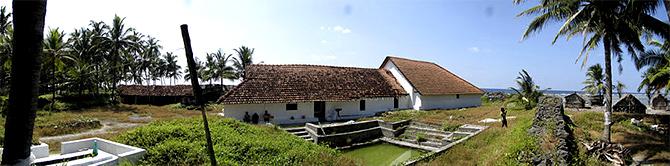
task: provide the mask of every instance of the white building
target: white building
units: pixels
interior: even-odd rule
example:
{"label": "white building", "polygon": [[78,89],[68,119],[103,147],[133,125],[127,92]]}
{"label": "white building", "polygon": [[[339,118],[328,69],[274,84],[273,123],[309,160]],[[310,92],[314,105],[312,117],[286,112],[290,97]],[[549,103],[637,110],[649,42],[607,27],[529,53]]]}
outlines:
{"label": "white building", "polygon": [[484,93],[480,89],[463,79],[434,63],[387,56],[379,69],[312,65],[253,65],[247,68],[247,78],[236,87],[219,99],[220,103],[224,104],[224,116],[243,120],[247,113],[250,119],[255,113],[261,123],[265,112],[273,116],[272,122],[283,124],[352,119],[373,115],[380,112],[402,109],[426,110],[433,109],[450,109],[468,107],[473,107],[481,105],[480,97]]}

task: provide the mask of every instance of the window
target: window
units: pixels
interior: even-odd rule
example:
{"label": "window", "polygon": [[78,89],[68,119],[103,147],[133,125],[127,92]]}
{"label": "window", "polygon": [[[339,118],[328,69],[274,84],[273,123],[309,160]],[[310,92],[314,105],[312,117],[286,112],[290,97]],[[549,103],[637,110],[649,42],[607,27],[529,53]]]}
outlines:
{"label": "window", "polygon": [[398,108],[399,106],[398,99],[396,96],[393,101],[394,107],[392,108]]}
{"label": "window", "polygon": [[456,98],[459,99],[460,98],[460,94],[456,94]]}
{"label": "window", "polygon": [[286,104],[286,109],[287,111],[292,110],[297,110],[297,104],[293,103],[288,103],[290,104]]}
{"label": "window", "polygon": [[365,109],[365,100],[360,100],[359,107],[360,111],[364,111]]}

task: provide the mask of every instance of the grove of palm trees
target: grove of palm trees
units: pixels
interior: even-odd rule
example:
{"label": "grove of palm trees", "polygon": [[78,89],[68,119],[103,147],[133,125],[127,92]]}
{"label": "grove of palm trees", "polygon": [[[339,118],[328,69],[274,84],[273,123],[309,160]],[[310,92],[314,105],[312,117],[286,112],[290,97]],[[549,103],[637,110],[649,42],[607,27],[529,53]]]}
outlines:
{"label": "grove of palm trees", "polygon": [[[143,34],[125,24],[125,18],[114,16],[111,22],[97,21],[91,20],[88,26],[79,28],[67,33],[63,30],[58,28],[49,28],[44,38],[44,56],[41,60],[40,93],[55,96],[85,96],[97,98],[102,98],[103,104],[116,102],[115,95],[117,84],[157,85],[174,85],[190,78],[186,68],[182,68],[178,63],[177,53],[163,51],[159,39]],[[229,54],[220,49],[212,53],[207,53],[206,61],[197,61],[201,75],[197,77],[211,85],[213,80],[220,84],[225,80],[234,80],[244,77],[243,68],[252,63],[251,58],[254,50],[243,46],[238,49],[234,49],[237,55]],[[0,73],[0,85],[7,85],[11,77],[8,71],[11,67],[12,43],[11,33],[13,32],[11,14],[3,7],[1,11],[2,31],[0,35],[0,64],[3,64]],[[0,95],[7,95],[10,86],[0,86]]]}

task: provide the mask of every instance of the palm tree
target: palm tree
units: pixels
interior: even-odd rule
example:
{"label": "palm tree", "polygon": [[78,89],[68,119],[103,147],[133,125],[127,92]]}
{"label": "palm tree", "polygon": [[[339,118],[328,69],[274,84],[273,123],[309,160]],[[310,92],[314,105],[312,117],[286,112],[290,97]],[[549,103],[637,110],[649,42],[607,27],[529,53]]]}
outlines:
{"label": "palm tree", "polygon": [[40,65],[39,61],[42,53],[42,47],[43,33],[47,1],[45,0],[35,0],[27,1],[15,0],[13,3],[14,37],[22,40],[14,40],[14,51],[12,71],[11,88],[9,96],[8,113],[6,117],[4,139],[4,144],[1,165],[29,165],[29,159],[31,151],[30,147],[32,143],[33,132],[36,114],[36,104],[39,88]]}
{"label": "palm tree", "polygon": [[646,93],[650,96],[653,94],[660,93],[661,90],[666,89],[666,93],[670,85],[670,52],[668,51],[670,48],[670,42],[666,41],[662,43],[658,41],[652,40],[648,44],[657,48],[655,49],[649,49],[644,52],[640,54],[640,59],[636,65],[639,70],[646,67],[646,71],[642,75],[643,80],[641,82],[638,91],[645,89],[645,93]]}
{"label": "palm tree", "polygon": [[218,75],[217,74],[218,72],[216,60],[215,60],[213,55],[211,54],[207,54],[206,57],[206,59],[204,67],[205,69],[203,75],[203,81],[208,81],[211,86],[212,84],[212,80],[218,79]]}
{"label": "palm tree", "polygon": [[622,81],[617,81],[616,86],[615,84],[615,89],[616,87],[618,97],[621,98],[623,92],[626,88],[626,85],[621,82]]}
{"label": "palm tree", "polygon": [[171,79],[171,85],[174,81],[176,84],[176,80],[181,76],[181,71],[180,73],[181,65],[180,67],[177,63],[176,55],[175,55],[171,52],[167,52],[164,57],[166,61],[167,65],[166,66],[167,77]]}
{"label": "palm tree", "polygon": [[55,29],[50,29],[44,42],[44,48],[45,56],[50,57],[51,73],[52,99],[50,107],[52,111],[55,102],[57,89],[56,85],[57,79],[56,75],[58,70],[63,70],[64,65],[63,58],[71,58],[66,55],[66,47],[67,43],[63,41],[64,33],[57,28]]}
{"label": "palm tree", "polygon": [[115,15],[112,26],[108,28],[107,35],[103,39],[101,44],[105,47],[109,49],[109,56],[108,58],[112,63],[110,67],[112,75],[111,81],[112,87],[112,103],[116,104],[116,95],[115,97],[116,86],[122,73],[120,71],[120,66],[118,63],[122,60],[121,58],[126,55],[131,47],[136,47],[137,43],[133,39],[137,37],[132,35],[134,28],[125,28],[124,22],[125,18],[122,18],[117,15]]}
{"label": "palm tree", "polygon": [[511,87],[509,88],[516,92],[520,102],[524,104],[525,109],[530,109],[534,107],[537,103],[539,99],[539,97],[543,95],[543,91],[540,91],[540,87],[534,83],[533,79],[532,78],[526,70],[522,70],[522,72],[520,72],[518,77],[516,78],[517,88]]}
{"label": "palm tree", "polygon": [[[197,76],[199,80],[203,80],[204,66],[202,62],[198,60],[197,56],[194,60],[195,62],[195,68],[198,74],[198,76]],[[189,68],[185,68],[184,73],[184,78],[185,80],[189,80],[191,79],[191,75],[189,71]]]}
{"label": "palm tree", "polygon": [[234,65],[237,71],[236,72],[238,77],[242,79],[246,78],[245,72],[247,67],[253,63],[252,55],[253,55],[255,49],[249,49],[249,48],[245,46],[242,46],[233,50],[237,53],[237,57],[233,59]]}
{"label": "palm tree", "polygon": [[[612,102],[612,83],[611,60],[613,54],[619,63],[622,59],[623,52],[622,47],[625,48],[635,62],[637,59],[635,52],[644,50],[644,46],[640,41],[640,30],[644,28],[652,32],[667,36],[668,29],[666,24],[648,14],[658,5],[654,3],[645,3],[648,1],[628,1],[624,0],[618,1],[584,0],[541,0],[540,4],[524,11],[518,16],[534,15],[538,15],[529,25],[523,36],[524,39],[528,37],[534,32],[541,30],[544,26],[550,22],[563,22],[563,24],[554,38],[553,43],[561,36],[567,36],[568,39],[576,35],[582,35],[584,38],[584,44],[582,48],[578,59],[584,58],[582,64],[585,64],[590,52],[601,44],[604,50],[605,64],[605,106],[603,140],[609,143],[610,139],[612,120],[611,122]],[[515,3],[520,3],[525,0],[514,0]]]}
{"label": "palm tree", "polygon": [[228,65],[228,62],[231,61],[232,54],[227,54],[227,55],[220,49],[216,51],[218,52],[212,53],[212,54],[216,60],[216,67],[217,69],[216,76],[220,81],[220,85],[223,86],[224,90],[227,91],[228,89],[223,84],[224,79],[232,80],[237,79],[237,77],[234,70],[235,70],[233,67]]}
{"label": "palm tree", "polygon": [[604,81],[603,70],[600,64],[596,64],[594,65],[589,67],[586,74],[587,79],[582,83],[586,85],[585,86],[582,90],[583,90],[592,95],[602,95],[605,90],[604,84],[603,83]]}
{"label": "palm tree", "polygon": [[7,83],[9,76],[9,71],[11,68],[11,55],[13,54],[12,50],[13,45],[13,41],[11,33],[13,33],[13,28],[12,30],[11,25],[8,29],[8,33],[6,34],[0,34],[0,94],[5,94],[8,88],[7,86],[3,86]]}

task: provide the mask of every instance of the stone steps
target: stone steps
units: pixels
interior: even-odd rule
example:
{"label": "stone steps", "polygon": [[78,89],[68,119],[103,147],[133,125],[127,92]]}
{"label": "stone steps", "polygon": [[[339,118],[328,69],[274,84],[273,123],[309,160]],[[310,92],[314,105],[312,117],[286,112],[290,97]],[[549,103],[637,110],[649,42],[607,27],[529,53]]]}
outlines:
{"label": "stone steps", "polygon": [[313,142],[313,140],[311,136],[309,134],[305,127],[297,127],[293,128],[290,128],[282,129],[304,140],[311,142]]}

